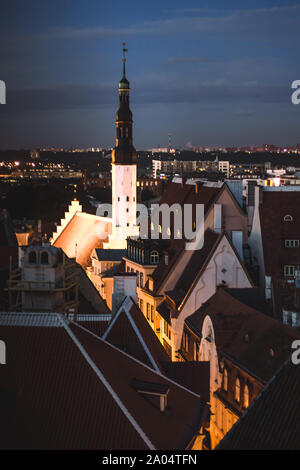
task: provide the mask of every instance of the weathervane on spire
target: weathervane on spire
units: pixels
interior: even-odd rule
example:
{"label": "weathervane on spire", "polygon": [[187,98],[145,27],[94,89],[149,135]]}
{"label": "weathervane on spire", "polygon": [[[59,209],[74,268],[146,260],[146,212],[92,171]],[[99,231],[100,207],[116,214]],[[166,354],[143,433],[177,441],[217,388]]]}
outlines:
{"label": "weathervane on spire", "polygon": [[126,44],[124,41],[122,44],[123,46],[123,50],[122,48],[123,54],[123,60],[122,58],[123,66],[123,75],[125,78],[125,68],[126,58],[125,53],[129,50],[125,47],[126,45]]}

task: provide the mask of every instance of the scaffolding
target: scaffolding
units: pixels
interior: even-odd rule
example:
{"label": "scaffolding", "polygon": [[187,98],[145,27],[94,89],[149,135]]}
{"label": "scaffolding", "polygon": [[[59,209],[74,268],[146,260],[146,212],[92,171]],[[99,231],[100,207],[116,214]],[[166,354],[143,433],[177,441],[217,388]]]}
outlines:
{"label": "scaffolding", "polygon": [[[79,293],[78,268],[75,261],[68,259],[63,254],[62,273],[62,277],[54,281],[34,280],[24,280],[22,274],[22,268],[12,269],[12,263],[10,263],[10,272],[6,290],[8,291],[9,311],[12,312],[23,311],[42,312],[54,312],[61,313],[67,316],[72,315],[76,322],[78,313]],[[45,309],[35,303],[35,295],[43,293],[48,294],[51,301],[51,307]],[[31,301],[31,307],[24,309],[24,294],[29,294]]]}

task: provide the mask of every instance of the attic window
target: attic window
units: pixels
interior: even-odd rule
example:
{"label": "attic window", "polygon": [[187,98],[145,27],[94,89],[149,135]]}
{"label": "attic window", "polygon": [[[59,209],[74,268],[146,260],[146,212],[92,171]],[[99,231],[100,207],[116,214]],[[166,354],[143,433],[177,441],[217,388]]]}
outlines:
{"label": "attic window", "polygon": [[136,379],[132,379],[131,385],[136,391],[150,401],[159,408],[161,412],[165,411],[167,407],[167,396],[169,392],[170,388],[167,384],[148,382],[140,381]]}
{"label": "attic window", "polygon": [[274,349],[270,348],[269,353],[269,355],[273,358],[275,354]]}
{"label": "attic window", "polygon": [[292,222],[293,221],[293,217],[290,215],[288,214],[284,216],[284,221],[287,222]]}
{"label": "attic window", "polygon": [[150,253],[150,263],[153,264],[158,264],[159,260],[159,255],[158,251],[154,250]]}

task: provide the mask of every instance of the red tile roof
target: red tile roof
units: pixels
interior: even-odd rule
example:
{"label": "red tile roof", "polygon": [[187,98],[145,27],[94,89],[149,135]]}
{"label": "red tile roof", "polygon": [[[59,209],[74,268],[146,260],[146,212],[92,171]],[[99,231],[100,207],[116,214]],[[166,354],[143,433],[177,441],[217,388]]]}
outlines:
{"label": "red tile roof", "polygon": [[[67,320],[60,314],[0,313],[0,337],[7,345],[7,364],[1,367],[0,381],[1,411],[0,447],[8,449],[121,449],[125,450],[154,448],[159,449],[184,449],[199,430],[206,409],[199,396],[185,389],[102,340],[80,326]],[[131,386],[133,379],[151,383],[160,383],[169,387],[167,410],[163,413]]]}
{"label": "red tile roof", "polygon": [[[202,182],[198,182],[196,185],[175,183],[171,182],[168,186],[159,204],[167,204],[171,206],[174,204],[178,204],[182,207],[186,204],[191,204],[195,208],[197,204],[203,204],[205,215],[222,191],[223,186],[208,186]],[[171,237],[170,246],[167,250],[169,257],[168,265],[166,265],[163,257],[152,275],[154,280],[154,284],[155,292],[158,292],[159,288],[170,272],[171,272],[181,256],[184,249],[186,241],[184,238],[177,240]]]}
{"label": "red tile roof", "polygon": [[126,298],[123,302],[113,318],[108,328],[104,334],[103,339],[123,350],[140,361],[144,363],[155,370],[162,370],[161,364],[170,361],[169,357],[156,335],[141,311],[132,299]]}
{"label": "red tile roof", "polygon": [[250,407],[220,443],[215,450],[300,450],[300,367],[292,364],[289,359],[276,374],[257,397]]}
{"label": "red tile roof", "polygon": [[[296,339],[300,339],[300,333],[295,329],[284,325],[280,322],[247,305],[231,295],[225,288],[218,288],[217,292],[196,312],[186,319],[186,324],[201,336],[202,326],[205,318],[208,314],[212,320],[215,336],[217,351],[234,361],[242,368],[249,371],[260,379],[262,383],[268,381],[291,354],[291,344]],[[274,352],[274,357],[270,353],[271,348]],[[254,296],[256,290],[251,289]]]}

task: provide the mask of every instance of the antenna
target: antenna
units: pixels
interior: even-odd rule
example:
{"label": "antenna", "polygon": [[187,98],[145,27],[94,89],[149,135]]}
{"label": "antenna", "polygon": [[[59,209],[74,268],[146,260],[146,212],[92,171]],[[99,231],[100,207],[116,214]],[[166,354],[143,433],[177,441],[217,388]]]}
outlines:
{"label": "antenna", "polygon": [[125,55],[128,50],[125,46],[126,46],[126,43],[124,42],[122,43],[123,47],[122,51],[123,53],[123,60],[122,58],[123,66],[123,75],[125,78],[125,67],[126,59],[126,55]]}

